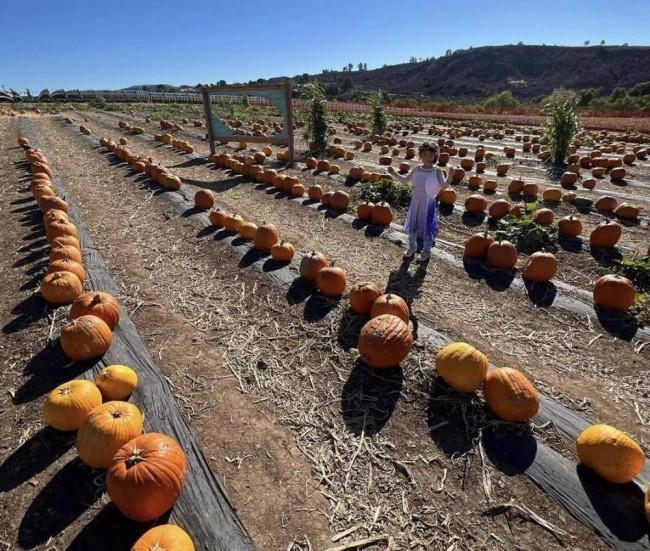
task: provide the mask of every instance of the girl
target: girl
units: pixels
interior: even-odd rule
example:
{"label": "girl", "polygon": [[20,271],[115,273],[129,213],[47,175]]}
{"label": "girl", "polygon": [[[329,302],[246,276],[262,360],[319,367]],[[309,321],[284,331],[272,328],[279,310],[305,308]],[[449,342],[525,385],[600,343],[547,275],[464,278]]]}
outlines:
{"label": "girl", "polygon": [[404,230],[409,236],[409,246],[404,255],[405,259],[413,257],[417,249],[417,237],[423,238],[423,249],[417,262],[424,262],[430,258],[431,252],[438,229],[438,223],[436,209],[436,197],[439,191],[447,188],[452,179],[452,171],[447,175],[438,167],[434,166],[438,159],[439,150],[437,145],[426,142],[419,147],[419,153],[421,164],[415,167],[406,176],[400,176],[392,166],[388,168],[388,172],[402,183],[412,182],[412,197],[404,225]]}

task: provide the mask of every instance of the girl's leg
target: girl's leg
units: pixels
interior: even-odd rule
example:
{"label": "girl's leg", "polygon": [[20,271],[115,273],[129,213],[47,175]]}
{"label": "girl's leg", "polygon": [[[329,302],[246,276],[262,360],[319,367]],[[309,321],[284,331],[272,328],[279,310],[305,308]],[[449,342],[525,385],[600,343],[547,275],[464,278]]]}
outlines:
{"label": "girl's leg", "polygon": [[417,232],[415,233],[409,233],[409,246],[407,250],[404,255],[404,257],[411,257],[416,253],[417,249]]}
{"label": "girl's leg", "polygon": [[423,252],[428,253],[430,254],[432,250],[434,242],[434,237],[433,235],[429,235],[423,239]]}

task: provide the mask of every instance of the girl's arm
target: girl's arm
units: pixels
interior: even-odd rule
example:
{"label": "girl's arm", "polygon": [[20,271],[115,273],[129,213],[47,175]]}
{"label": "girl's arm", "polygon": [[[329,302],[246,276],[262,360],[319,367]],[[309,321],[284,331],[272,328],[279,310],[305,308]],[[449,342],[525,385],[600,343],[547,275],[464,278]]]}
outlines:
{"label": "girl's arm", "polygon": [[414,172],[417,167],[413,168],[410,172],[403,176],[399,174],[395,170],[392,166],[389,166],[387,170],[390,175],[394,177],[400,182],[403,184],[405,184],[410,181]]}
{"label": "girl's arm", "polygon": [[441,169],[437,169],[438,181],[442,190],[446,189],[452,181],[453,173],[453,169],[449,168],[447,174]]}

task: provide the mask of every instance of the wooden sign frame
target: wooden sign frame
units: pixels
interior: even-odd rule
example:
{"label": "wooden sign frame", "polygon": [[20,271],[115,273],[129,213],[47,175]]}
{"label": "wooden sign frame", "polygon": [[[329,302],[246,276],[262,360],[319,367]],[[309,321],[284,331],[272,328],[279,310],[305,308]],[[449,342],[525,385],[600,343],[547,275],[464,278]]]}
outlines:
{"label": "wooden sign frame", "polygon": [[[239,85],[209,87],[205,86],[201,88],[211,153],[215,153],[215,141],[242,141],[254,143],[266,143],[288,145],[291,165],[294,161],[294,142],[291,86],[289,80],[279,84]],[[210,99],[212,93],[225,96],[250,96],[265,97],[259,92],[283,92],[284,101],[281,106],[269,100],[272,105],[276,105],[283,112],[284,126],[288,133],[282,137],[266,136],[220,135],[216,132],[213,123],[212,103]]]}

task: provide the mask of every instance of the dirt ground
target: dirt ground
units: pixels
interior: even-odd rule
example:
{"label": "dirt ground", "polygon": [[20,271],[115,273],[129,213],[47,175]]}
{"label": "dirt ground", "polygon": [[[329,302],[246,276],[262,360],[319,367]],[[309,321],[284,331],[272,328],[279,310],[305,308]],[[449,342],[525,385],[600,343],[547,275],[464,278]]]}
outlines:
{"label": "dirt ground", "polygon": [[[320,319],[309,318],[309,303],[293,303],[259,273],[247,269],[230,249],[172,211],[169,205],[107,156],[71,134],[59,121],[44,116],[37,121],[50,157],[83,217],[112,275],[123,290],[120,296],[151,354],[175,390],[179,404],[197,432],[206,457],[226,487],[242,519],[260,549],[324,549],[334,546],[331,535],[355,527],[348,539],[388,533],[394,549],[601,549],[606,545],[540,492],[523,474],[502,472],[485,461],[474,432],[486,419],[473,402],[449,398],[430,370],[433,351],[421,342],[401,369],[380,377],[355,364],[352,350],[359,321],[348,317],[343,303],[332,305],[330,316]],[[195,166],[166,149],[133,136],[133,148],[173,168],[188,184],[215,189],[219,203],[257,222],[273,221],[300,250],[319,249],[341,262],[352,281],[371,279],[409,298],[415,319],[480,348],[496,363],[525,369],[540,387],[562,403],[631,432],[648,448],[647,411],[648,388],[640,374],[647,369],[648,347],[636,354],[634,344],[603,335],[591,324],[561,312],[537,309],[506,293],[499,293],[446,265],[430,265],[424,270],[401,264],[401,250],[381,239],[370,240],[345,224],[264,193],[205,166]],[[7,224],[1,238],[4,251],[17,251],[2,258],[5,285],[0,300],[3,323],[2,400],[1,474],[14,480],[0,498],[0,541],[10,548],[64,548],[72,545],[105,504],[100,476],[89,506],[70,515],[49,540],[35,543],[26,530],[34,525],[33,504],[42,495],[41,486],[75,461],[69,438],[55,438],[43,427],[40,410],[43,392],[17,405],[11,391],[23,387],[31,374],[20,368],[46,344],[54,314],[35,292],[48,254],[39,234],[39,220],[28,200],[21,170],[22,150],[15,146],[16,120],[0,118],[1,152],[2,206]],[[514,498],[569,535],[560,536],[512,509],[493,513],[494,506]],[[93,124],[112,138],[119,135],[114,126],[98,118]],[[443,418],[455,427],[443,436],[435,428]],[[27,456],[30,466],[17,468],[17,458]],[[33,320],[35,300],[43,314]],[[486,494],[484,478],[491,479],[491,493]],[[27,441],[30,453],[18,450]],[[387,539],[374,548],[386,549]]]}

